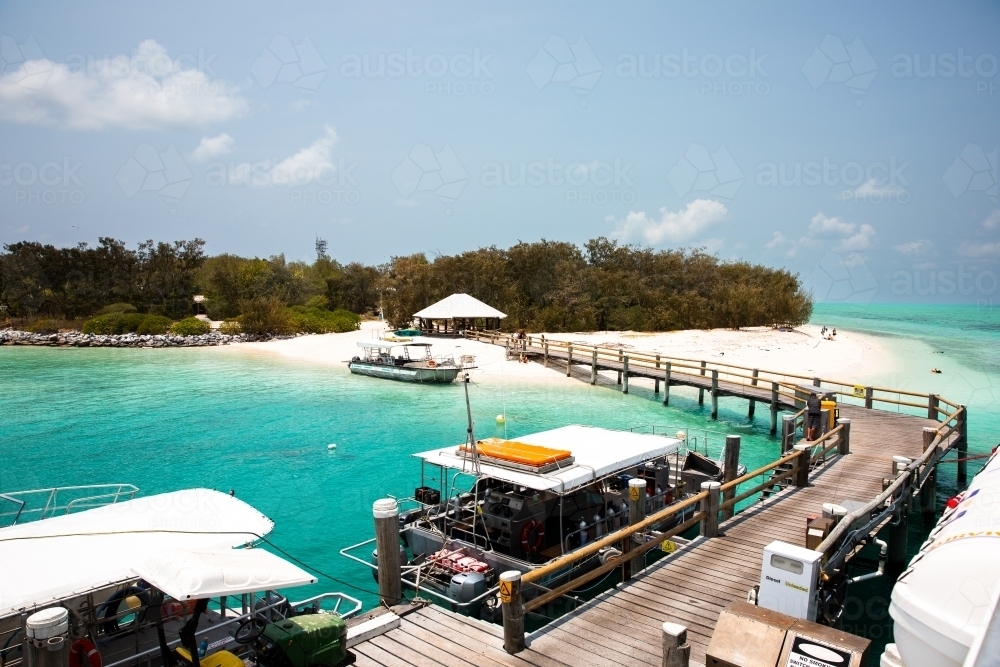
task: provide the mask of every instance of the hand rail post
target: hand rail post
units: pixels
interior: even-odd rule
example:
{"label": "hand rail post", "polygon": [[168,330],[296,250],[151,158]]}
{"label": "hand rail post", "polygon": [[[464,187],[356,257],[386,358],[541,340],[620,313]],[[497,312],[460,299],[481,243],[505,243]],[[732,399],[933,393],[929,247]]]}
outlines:
{"label": "hand rail post", "polygon": [[[727,483],[737,478],[740,454],[741,436],[737,435],[726,435],[723,469],[723,480]],[[722,521],[732,518],[735,514],[735,506],[731,506],[726,508],[722,509]],[[736,489],[735,487],[723,492],[722,497],[722,503],[731,499],[736,496]]]}
{"label": "hand rail post", "polygon": [[714,369],[711,372],[711,419],[717,420],[718,416],[718,370]]}
{"label": "hand rail post", "polygon": [[624,354],[623,359],[622,386],[622,394],[628,394],[629,362],[629,356]]}
{"label": "hand rail post", "polygon": [[821,387],[821,379],[818,377],[814,377],[813,380],[813,385],[816,387]]}
{"label": "hand rail post", "polygon": [[[620,385],[622,384],[622,373],[620,369],[617,374],[617,384]],[[623,350],[619,347],[618,356],[618,360],[621,364],[623,360]]]}
{"label": "hand rail post", "polygon": [[927,419],[938,421],[939,403],[939,395],[931,393],[928,396]]}
{"label": "hand rail post", "polygon": [[689,667],[691,646],[687,643],[687,630],[685,626],[664,621],[662,628],[663,632],[661,667]]}
{"label": "hand rail post", "polygon": [[837,422],[842,428],[839,435],[838,454],[842,456],[850,454],[850,436],[851,420],[847,418],[840,418]]}
{"label": "hand rail post", "polygon": [[548,367],[549,363],[549,346],[548,342],[543,342],[543,367]]}
{"label": "hand rail post", "polygon": [[[629,500],[629,524],[633,525],[645,519],[646,491],[646,480],[638,478],[633,478],[628,482]],[[625,575],[627,580],[639,572],[643,568],[644,555],[630,560]],[[634,543],[634,534],[626,538],[626,546],[630,551]]]}
{"label": "hand rail post", "polygon": [[[654,382],[654,395],[659,394],[660,380],[658,377],[655,377]],[[658,353],[655,357],[655,369],[658,371],[660,368],[660,356]]]}
{"label": "hand rail post", "polygon": [[794,446],[795,434],[795,415],[783,415],[782,420],[781,451],[782,457]]}
{"label": "hand rail post", "polygon": [[873,396],[874,388],[871,386],[865,386],[865,409],[872,409],[873,405]]}
{"label": "hand rail post", "polygon": [[597,378],[597,358],[598,354],[596,346],[592,352],[591,384],[596,386]]}
{"label": "hand rail post", "polygon": [[504,650],[510,654],[515,654],[525,650],[524,627],[524,607],[522,597],[522,589],[521,572],[514,570],[503,572],[500,576],[500,588],[504,641]]}
{"label": "hand rail post", "polygon": [[[699,386],[699,393],[698,404],[703,406],[704,402],[704,388]],[[700,363],[700,375],[705,377],[706,363],[703,359]]]}
{"label": "hand rail post", "polygon": [[809,486],[808,478],[809,474],[812,444],[799,444],[794,446],[794,450],[800,453],[796,461],[795,485],[800,488],[804,488]]}
{"label": "hand rail post", "polygon": [[664,380],[664,390],[663,405],[665,406],[669,405],[670,389],[671,367],[671,361],[665,361]]}
{"label": "hand rail post", "polygon": [[718,518],[720,489],[721,485],[719,482],[711,481],[701,483],[701,490],[706,492],[706,496],[700,501],[699,511],[704,512],[706,516],[701,520],[700,527],[700,531],[701,535],[707,538],[714,538],[718,536]]}
{"label": "hand rail post", "polygon": [[566,377],[570,377],[573,358],[573,352],[572,343],[567,346],[567,360]]}

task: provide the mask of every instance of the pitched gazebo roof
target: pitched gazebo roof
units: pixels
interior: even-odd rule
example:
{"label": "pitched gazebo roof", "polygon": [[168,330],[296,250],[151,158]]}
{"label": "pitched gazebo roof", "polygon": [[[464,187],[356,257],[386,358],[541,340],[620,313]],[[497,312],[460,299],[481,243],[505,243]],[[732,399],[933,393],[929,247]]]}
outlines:
{"label": "pitched gazebo roof", "polygon": [[414,314],[414,317],[426,319],[452,319],[505,318],[506,314],[464,293],[458,293],[450,296]]}

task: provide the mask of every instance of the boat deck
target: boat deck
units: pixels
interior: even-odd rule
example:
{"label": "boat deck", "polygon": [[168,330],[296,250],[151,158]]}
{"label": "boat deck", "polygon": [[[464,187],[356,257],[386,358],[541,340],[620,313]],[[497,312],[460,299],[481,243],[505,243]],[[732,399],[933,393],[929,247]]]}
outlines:
{"label": "boat deck", "polygon": [[720,536],[712,539],[698,538],[647,568],[634,578],[527,636],[528,649],[514,656],[503,651],[503,628],[434,607],[422,608],[403,617],[399,628],[353,647],[360,665],[421,665],[496,665],[554,667],[585,665],[661,665],[662,622],[669,621],[687,626],[692,664],[704,663],[706,650],[720,612],[731,601],[745,599],[749,589],[759,582],[763,546],[777,539],[804,546],[807,517],[820,512],[823,502],[869,501],[882,491],[882,478],[891,472],[893,454],[916,458],[922,453],[922,428],[939,426],[939,422],[920,417],[843,405],[840,416],[852,419],[850,455],[834,457],[812,474],[807,488],[787,488],[720,524]]}

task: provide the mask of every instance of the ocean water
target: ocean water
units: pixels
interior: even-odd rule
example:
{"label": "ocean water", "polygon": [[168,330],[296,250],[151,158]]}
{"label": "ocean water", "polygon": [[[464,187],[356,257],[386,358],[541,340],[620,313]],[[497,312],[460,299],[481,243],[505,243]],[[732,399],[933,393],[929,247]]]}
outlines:
{"label": "ocean water", "polygon": [[[465,441],[466,413],[463,385],[421,386],[350,375],[344,367],[317,366],[268,355],[227,354],[213,349],[134,350],[0,347],[0,449],[0,491],[109,482],[133,482],[146,494],[199,486],[226,491],[231,490],[275,521],[271,541],[320,572],[323,590],[340,590],[361,598],[367,608],[377,603],[377,590],[369,570],[339,555],[340,548],[373,537],[371,506],[378,497],[409,497],[420,483],[420,465],[411,454]],[[695,390],[672,389],[670,408],[639,382],[631,382],[630,395],[555,376],[550,383],[469,385],[477,437],[505,435],[494,419],[506,411],[506,433],[512,437],[574,423],[672,433],[687,427],[704,447],[704,429],[712,429],[708,450],[718,457],[725,432],[742,434],[742,459],[750,469],[775,458],[779,444],[768,435],[768,411],[760,409],[753,424],[746,420],[744,400],[721,400],[719,422],[710,421],[708,405],[698,407]]]}

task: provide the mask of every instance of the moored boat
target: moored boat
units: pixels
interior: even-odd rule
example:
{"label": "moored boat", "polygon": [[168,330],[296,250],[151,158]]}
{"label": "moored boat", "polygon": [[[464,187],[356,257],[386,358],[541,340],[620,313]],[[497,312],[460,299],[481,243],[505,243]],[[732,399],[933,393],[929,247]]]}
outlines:
{"label": "moored boat", "polygon": [[357,346],[363,350],[362,355],[354,357],[347,365],[351,373],[408,382],[425,383],[440,383],[447,384],[453,382],[463,367],[457,364],[452,357],[435,358],[431,353],[431,343],[417,342],[378,341],[360,341]]}

